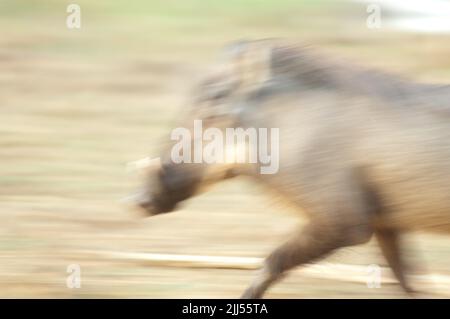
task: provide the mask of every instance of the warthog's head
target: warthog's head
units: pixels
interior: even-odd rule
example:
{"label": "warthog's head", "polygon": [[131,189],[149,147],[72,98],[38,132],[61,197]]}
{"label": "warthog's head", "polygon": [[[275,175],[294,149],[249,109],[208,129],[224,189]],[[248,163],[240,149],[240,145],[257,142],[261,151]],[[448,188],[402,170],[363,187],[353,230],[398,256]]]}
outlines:
{"label": "warthog's head", "polygon": [[[213,127],[223,130],[228,127],[235,127],[239,116],[236,105],[242,106],[245,97],[261,83],[267,80],[270,61],[270,45],[264,41],[257,42],[246,42],[239,43],[227,49],[225,58],[221,62],[216,69],[195,87],[193,101],[188,109],[188,114],[183,117],[180,126],[190,133],[192,149],[183,152],[189,151],[194,156],[195,137],[193,124],[195,120],[202,120],[202,130]],[[132,198],[136,205],[142,209],[149,215],[154,215],[173,211],[181,201],[185,200],[202,190],[205,186],[236,175],[236,165],[225,162],[220,164],[199,162],[192,159],[191,163],[183,162],[177,162],[173,160],[173,147],[175,143],[171,142],[158,159],[137,161],[133,165],[144,168],[146,175],[145,186]]]}
{"label": "warthog's head", "polygon": [[148,215],[155,215],[170,212],[174,210],[178,203],[190,197],[195,193],[203,178],[204,169],[198,164],[176,164],[169,161],[164,163],[158,158],[153,159],[145,159],[135,162],[135,166],[146,166],[136,168],[144,170],[146,174],[145,183],[137,193],[131,196],[132,202]]}

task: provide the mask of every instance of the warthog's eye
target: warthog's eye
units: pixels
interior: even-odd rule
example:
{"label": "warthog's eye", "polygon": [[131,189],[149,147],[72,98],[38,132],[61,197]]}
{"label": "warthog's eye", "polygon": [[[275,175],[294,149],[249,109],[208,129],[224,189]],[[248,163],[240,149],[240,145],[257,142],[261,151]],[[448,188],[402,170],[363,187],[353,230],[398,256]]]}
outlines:
{"label": "warthog's eye", "polygon": [[232,90],[224,90],[220,91],[216,92],[217,93],[210,98],[216,102],[222,102],[226,97],[230,95],[231,91]]}
{"label": "warthog's eye", "polygon": [[210,78],[204,81],[201,86],[202,87],[201,91],[203,92],[203,96],[205,100],[220,101],[232,94],[238,85],[238,83],[232,78],[225,76],[215,76],[217,77]]}
{"label": "warthog's eye", "polygon": [[232,90],[228,87],[210,87],[205,90],[204,99],[206,101],[217,103],[219,103],[223,101],[227,97],[231,94]]}

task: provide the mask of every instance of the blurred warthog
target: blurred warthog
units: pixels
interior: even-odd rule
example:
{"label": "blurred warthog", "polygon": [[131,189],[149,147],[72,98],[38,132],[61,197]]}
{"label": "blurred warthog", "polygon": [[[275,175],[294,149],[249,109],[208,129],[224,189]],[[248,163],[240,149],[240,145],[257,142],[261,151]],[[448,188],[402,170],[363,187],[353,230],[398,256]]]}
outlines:
{"label": "blurred warthog", "polygon": [[260,298],[268,287],[293,267],[316,260],[341,247],[366,243],[375,234],[383,253],[403,289],[412,292],[404,276],[405,266],[398,235],[404,231],[417,230],[450,232],[450,87],[416,83],[391,75],[324,58],[310,48],[267,40],[236,43],[228,48],[218,68],[197,87],[192,105],[182,122],[190,129],[194,119],[202,119],[204,127],[252,127],[279,128],[279,171],[275,174],[262,175],[259,170],[260,164],[223,164],[189,163],[174,164],[170,156],[171,145],[163,152],[158,163],[150,165],[146,186],[137,198],[138,205],[151,215],[173,211],[178,203],[198,193],[204,185],[240,175],[249,176],[275,190],[296,206],[309,219],[309,223],[267,258],[260,274],[244,294],[245,298]]}

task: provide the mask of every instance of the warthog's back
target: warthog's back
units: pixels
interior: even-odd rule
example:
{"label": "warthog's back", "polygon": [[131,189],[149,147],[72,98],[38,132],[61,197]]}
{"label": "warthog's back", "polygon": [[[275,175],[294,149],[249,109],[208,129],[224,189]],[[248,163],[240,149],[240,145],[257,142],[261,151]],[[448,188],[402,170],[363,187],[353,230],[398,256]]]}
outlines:
{"label": "warthog's back", "polygon": [[[253,101],[253,105],[244,116],[248,126],[280,127],[280,174],[265,177],[279,189],[295,197],[296,189],[299,193],[318,189],[308,186],[320,179],[325,180],[337,171],[356,170],[362,183],[375,193],[380,209],[381,221],[400,228],[421,228],[450,231],[450,87],[429,85],[411,82],[386,74],[341,65],[323,64],[310,56],[300,53],[297,57],[293,54],[289,55],[287,61],[282,60],[274,71],[275,79],[273,86]],[[342,191],[329,186],[327,191],[342,195]],[[277,72],[282,75],[277,79]]]}

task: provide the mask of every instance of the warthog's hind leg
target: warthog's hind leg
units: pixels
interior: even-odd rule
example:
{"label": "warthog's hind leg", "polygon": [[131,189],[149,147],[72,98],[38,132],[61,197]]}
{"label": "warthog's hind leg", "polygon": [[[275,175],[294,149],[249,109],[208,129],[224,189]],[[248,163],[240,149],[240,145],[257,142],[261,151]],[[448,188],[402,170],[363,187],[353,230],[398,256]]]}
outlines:
{"label": "warthog's hind leg", "polygon": [[267,258],[263,267],[260,271],[260,273],[248,289],[244,293],[240,298],[249,299],[261,298],[270,285],[281,278],[285,272],[296,266],[313,261],[325,256],[334,250],[341,247],[358,244],[368,241],[372,234],[370,228],[360,224],[352,227],[339,227],[321,224],[313,222],[304,228],[293,238],[278,248]]}
{"label": "warthog's hind leg", "polygon": [[405,262],[401,252],[401,249],[399,241],[399,235],[396,230],[390,229],[378,229],[374,232],[382,252],[389,265],[400,284],[402,288],[406,293],[411,294],[416,293],[409,285],[405,277]]}

